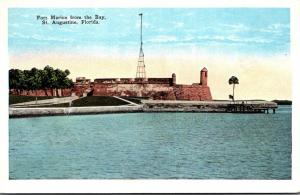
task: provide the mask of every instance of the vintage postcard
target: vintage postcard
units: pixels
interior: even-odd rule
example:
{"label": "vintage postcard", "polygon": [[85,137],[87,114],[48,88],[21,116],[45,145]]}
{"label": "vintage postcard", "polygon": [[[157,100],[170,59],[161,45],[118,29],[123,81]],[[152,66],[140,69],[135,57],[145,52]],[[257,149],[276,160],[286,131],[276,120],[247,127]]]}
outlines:
{"label": "vintage postcard", "polygon": [[299,139],[298,111],[295,88],[296,54],[299,48],[296,19],[299,2],[295,1],[286,2],[272,1],[265,3],[245,1],[221,1],[219,6],[203,2],[183,4],[179,1],[160,3],[141,2],[133,5],[120,1],[116,4],[103,1],[90,2],[88,6],[81,1],[71,5],[66,0],[61,4],[52,3],[42,4],[35,1],[3,3],[3,16],[6,20],[2,38],[7,44],[0,45],[3,57],[2,74],[6,84],[2,92],[6,98],[3,102],[5,126],[1,136],[5,143],[1,147],[3,162],[1,181],[6,187],[0,192],[84,192],[84,186],[92,192],[296,192],[300,189],[299,180],[299,153],[295,140]]}

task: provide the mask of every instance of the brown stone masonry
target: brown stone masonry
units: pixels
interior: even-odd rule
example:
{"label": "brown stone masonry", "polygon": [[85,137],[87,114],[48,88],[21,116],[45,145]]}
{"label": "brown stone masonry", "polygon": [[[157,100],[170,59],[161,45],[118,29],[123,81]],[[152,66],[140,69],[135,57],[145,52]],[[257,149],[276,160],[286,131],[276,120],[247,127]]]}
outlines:
{"label": "brown stone masonry", "polygon": [[192,85],[176,85],[176,75],[172,73],[172,78],[151,78],[145,79],[123,78],[117,79],[113,78],[105,79],[95,79],[93,86],[93,96],[125,96],[146,97],[157,100],[159,99],[164,100],[194,100],[199,101],[208,100],[212,100],[210,89],[207,85],[208,72],[206,68],[203,68],[200,73],[200,82]]}

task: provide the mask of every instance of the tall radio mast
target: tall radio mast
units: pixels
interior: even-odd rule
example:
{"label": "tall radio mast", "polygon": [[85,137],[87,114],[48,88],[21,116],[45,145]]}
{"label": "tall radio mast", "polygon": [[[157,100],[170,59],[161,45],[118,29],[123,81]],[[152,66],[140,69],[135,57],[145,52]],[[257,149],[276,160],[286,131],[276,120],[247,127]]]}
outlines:
{"label": "tall radio mast", "polygon": [[137,67],[136,78],[146,78],[145,64],[144,61],[144,54],[142,46],[143,45],[142,36],[142,18],[143,14],[141,12],[139,15],[141,19],[140,28],[140,49],[138,63]]}

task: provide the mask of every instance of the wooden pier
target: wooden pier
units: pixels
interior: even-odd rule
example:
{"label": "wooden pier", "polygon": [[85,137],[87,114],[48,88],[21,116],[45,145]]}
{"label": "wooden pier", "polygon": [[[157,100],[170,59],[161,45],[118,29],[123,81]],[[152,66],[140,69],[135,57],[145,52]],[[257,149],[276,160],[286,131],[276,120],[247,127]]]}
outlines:
{"label": "wooden pier", "polygon": [[231,102],[231,103],[227,105],[227,109],[226,112],[235,113],[265,113],[269,114],[269,110],[270,110],[275,114],[278,107],[276,103],[272,102],[265,102],[256,101],[258,102],[249,101],[251,102],[243,101],[238,101],[236,102]]}
{"label": "wooden pier", "polygon": [[267,101],[209,101],[182,101],[160,100],[142,100],[143,106],[143,111],[146,112],[209,112],[232,113],[267,113],[272,112],[275,114],[278,107],[276,103]]}

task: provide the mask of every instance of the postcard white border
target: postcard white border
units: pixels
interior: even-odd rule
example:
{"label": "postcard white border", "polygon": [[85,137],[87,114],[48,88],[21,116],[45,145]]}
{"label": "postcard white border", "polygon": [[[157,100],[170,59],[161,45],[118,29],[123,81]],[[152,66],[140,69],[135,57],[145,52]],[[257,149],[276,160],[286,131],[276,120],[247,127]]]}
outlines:
{"label": "postcard white border", "polygon": [[[300,111],[300,92],[299,87],[300,81],[299,70],[300,62],[299,58],[300,54],[300,0],[197,0],[165,0],[161,1],[157,0],[141,0],[137,1],[133,0],[55,0],[48,1],[32,0],[4,0],[0,2],[0,56],[0,82],[1,80],[0,91],[2,94],[0,104],[0,189],[0,193],[34,193],[38,192],[57,193],[78,193],[82,192],[89,193],[93,192],[104,193],[162,193],[166,192],[173,193],[243,193],[276,193],[300,192]],[[141,7],[154,8],[172,8],[179,7],[183,8],[210,7],[236,7],[291,8],[291,56],[293,67],[293,86],[292,90],[293,94],[292,137],[292,180],[9,180],[8,177],[8,133],[8,99],[7,95],[8,89],[8,71],[9,67],[8,52],[8,33],[7,18],[8,8],[18,8],[73,8],[137,8]]]}

